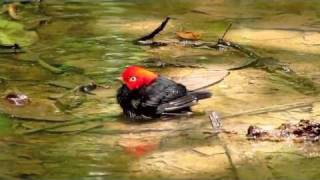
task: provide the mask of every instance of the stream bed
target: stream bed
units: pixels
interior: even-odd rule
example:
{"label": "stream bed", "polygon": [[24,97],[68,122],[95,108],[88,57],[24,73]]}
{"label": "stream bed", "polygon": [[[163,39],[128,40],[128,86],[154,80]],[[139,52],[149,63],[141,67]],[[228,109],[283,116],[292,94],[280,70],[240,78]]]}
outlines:
{"label": "stream bed", "polygon": [[[161,0],[155,1],[139,0],[98,0],[94,1],[76,0],[44,0],[41,4],[33,3],[17,6],[19,18],[15,20],[4,12],[0,17],[0,44],[20,44],[24,53],[0,53],[0,87],[1,91],[0,114],[0,179],[185,179],[320,179],[320,142],[269,141],[248,140],[246,136],[249,125],[256,125],[265,129],[274,129],[285,123],[296,123],[302,120],[320,121],[320,102],[319,98],[320,78],[320,20],[320,2],[313,0],[308,1],[290,0],[204,0],[200,1],[184,0]],[[145,123],[130,122],[124,118],[115,98],[116,89],[120,86],[119,76],[122,70],[129,65],[149,66],[152,70],[167,76],[187,77],[193,74],[202,73],[205,80],[207,70],[215,70],[225,79],[207,89],[213,93],[213,97],[202,102],[193,108],[194,116],[162,119]],[[132,41],[152,31],[168,16],[171,18],[166,27],[155,39],[160,40],[177,40],[176,32],[189,31],[201,34],[200,40],[207,42],[216,42],[223,34],[230,23],[233,25],[224,38],[241,45],[264,57],[263,65],[251,66],[234,70],[229,69],[247,63],[249,58],[241,52],[229,49],[221,51],[203,47],[191,47],[176,45],[153,47],[136,45]],[[8,93],[19,93],[27,95],[30,100],[25,106],[15,106],[4,99]],[[224,132],[213,134],[208,116],[213,111],[221,115]],[[92,82],[100,85],[91,95],[75,91],[74,88]],[[41,129],[75,120],[82,123],[55,128]],[[276,110],[272,107],[298,104],[292,108]],[[161,61],[169,66],[159,66],[153,61]],[[277,67],[289,67],[291,72],[281,69]],[[269,108],[273,111],[263,111]]]}

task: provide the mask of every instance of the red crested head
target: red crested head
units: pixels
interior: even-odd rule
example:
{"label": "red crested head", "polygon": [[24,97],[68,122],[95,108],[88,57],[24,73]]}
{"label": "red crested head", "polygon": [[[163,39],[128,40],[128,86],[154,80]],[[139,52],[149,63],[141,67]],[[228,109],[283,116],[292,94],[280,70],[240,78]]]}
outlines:
{"label": "red crested head", "polygon": [[147,86],[153,82],[158,76],[156,73],[149,71],[141,67],[137,66],[128,66],[122,73],[122,79],[125,85],[131,90],[139,89],[143,87],[143,86]]}

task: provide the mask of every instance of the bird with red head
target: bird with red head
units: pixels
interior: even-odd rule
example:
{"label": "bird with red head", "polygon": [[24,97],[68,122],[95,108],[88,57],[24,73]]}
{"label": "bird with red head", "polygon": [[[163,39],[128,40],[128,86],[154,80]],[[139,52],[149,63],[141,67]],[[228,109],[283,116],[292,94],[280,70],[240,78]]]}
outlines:
{"label": "bird with red head", "polygon": [[122,77],[121,75],[122,80],[130,90],[139,89],[143,87],[143,86],[147,86],[157,79],[158,75],[155,73],[147,70],[139,66],[128,66],[122,73]]}
{"label": "bird with red head", "polygon": [[191,110],[190,107],[198,103],[198,100],[211,97],[211,93],[206,91],[188,91],[184,85],[175,82],[163,76],[161,76],[156,73],[139,66],[130,66],[125,68],[121,76],[123,84],[118,90],[117,95],[117,101],[123,110],[124,115],[130,119],[139,120],[147,120],[160,117],[166,115],[173,115],[190,114]]}

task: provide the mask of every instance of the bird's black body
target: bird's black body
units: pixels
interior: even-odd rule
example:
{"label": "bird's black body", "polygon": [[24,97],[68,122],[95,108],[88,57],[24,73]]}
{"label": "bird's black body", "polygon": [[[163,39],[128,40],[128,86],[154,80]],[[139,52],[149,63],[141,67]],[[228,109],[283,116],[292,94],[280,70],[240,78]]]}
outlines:
{"label": "bird's black body", "polygon": [[210,97],[211,93],[205,91],[195,92],[188,92],[184,85],[180,84],[161,76],[160,76],[150,84],[139,89],[134,90],[130,90],[125,84],[118,89],[117,96],[117,100],[122,108],[125,115],[131,119],[142,120],[146,119],[157,118],[162,115],[185,112],[190,110],[190,106],[196,104],[198,100]]}

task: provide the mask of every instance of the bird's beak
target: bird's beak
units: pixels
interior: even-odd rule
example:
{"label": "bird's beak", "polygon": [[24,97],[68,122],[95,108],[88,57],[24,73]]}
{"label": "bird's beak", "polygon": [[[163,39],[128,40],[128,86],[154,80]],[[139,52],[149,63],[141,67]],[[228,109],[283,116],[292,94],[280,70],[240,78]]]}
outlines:
{"label": "bird's beak", "polygon": [[123,77],[117,77],[116,80],[121,82],[124,83],[123,79],[121,78]]}

